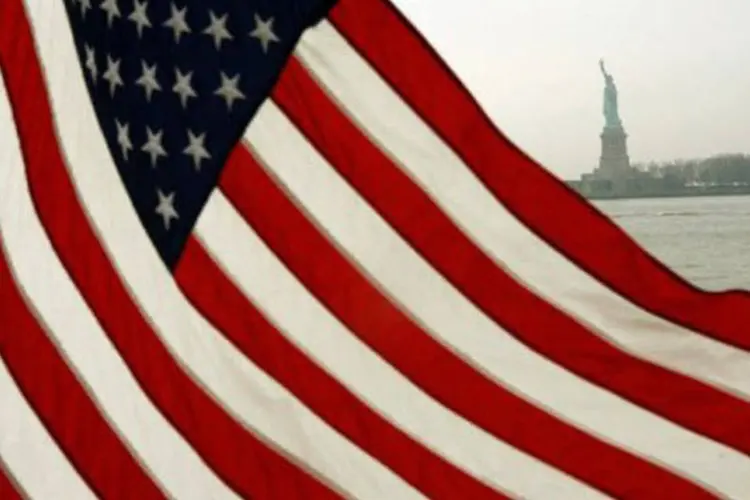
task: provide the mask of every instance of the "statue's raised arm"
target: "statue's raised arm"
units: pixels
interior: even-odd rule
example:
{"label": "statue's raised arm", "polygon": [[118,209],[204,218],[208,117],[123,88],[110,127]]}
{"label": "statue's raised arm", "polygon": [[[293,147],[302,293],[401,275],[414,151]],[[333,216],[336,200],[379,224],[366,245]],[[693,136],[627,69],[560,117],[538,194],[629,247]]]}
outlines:
{"label": "statue's raised arm", "polygon": [[599,66],[603,76],[605,77],[605,79],[609,76],[610,76],[607,72],[605,66],[604,61],[605,60],[601,59],[599,61]]}

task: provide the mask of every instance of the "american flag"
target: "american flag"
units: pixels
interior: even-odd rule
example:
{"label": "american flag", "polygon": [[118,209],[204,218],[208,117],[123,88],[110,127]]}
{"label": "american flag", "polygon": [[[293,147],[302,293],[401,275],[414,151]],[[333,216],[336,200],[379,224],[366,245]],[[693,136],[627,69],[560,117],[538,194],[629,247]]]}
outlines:
{"label": "american flag", "polygon": [[750,498],[750,296],[744,292],[710,294],[690,286],[642,250],[617,227],[504,138],[452,73],[403,15],[386,0],[1,0],[0,13],[0,499],[303,498],[412,499]]}

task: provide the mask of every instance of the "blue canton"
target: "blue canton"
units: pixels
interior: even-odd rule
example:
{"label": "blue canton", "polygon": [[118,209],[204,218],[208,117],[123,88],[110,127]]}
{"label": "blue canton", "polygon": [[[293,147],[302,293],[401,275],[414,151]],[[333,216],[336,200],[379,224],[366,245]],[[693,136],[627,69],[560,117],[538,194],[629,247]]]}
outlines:
{"label": "blue canton", "polygon": [[225,161],[255,113],[266,98],[303,31],[323,18],[336,0],[108,0],[65,0],[82,69],[101,129],[125,187],[143,225],[166,265],[171,268],[175,266],[200,213],[216,184]]}

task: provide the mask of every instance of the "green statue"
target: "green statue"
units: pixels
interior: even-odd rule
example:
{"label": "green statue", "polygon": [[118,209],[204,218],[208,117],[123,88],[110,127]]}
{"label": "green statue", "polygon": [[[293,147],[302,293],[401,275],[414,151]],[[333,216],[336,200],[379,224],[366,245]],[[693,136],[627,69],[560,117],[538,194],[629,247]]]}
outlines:
{"label": "green statue", "polygon": [[603,106],[603,111],[605,118],[605,128],[617,128],[622,127],[618,109],[618,94],[613,77],[606,71],[603,60],[600,60],[599,63],[601,71],[605,79],[604,99]]}

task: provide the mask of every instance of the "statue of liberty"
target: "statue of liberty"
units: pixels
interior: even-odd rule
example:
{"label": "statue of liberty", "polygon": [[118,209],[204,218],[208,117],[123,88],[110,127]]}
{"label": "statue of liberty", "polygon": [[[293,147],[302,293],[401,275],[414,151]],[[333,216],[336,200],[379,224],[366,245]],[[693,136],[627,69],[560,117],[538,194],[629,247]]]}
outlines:
{"label": "statue of liberty", "polygon": [[605,118],[605,128],[618,128],[622,126],[618,109],[618,94],[613,77],[606,71],[603,60],[600,60],[599,63],[601,71],[605,79],[605,84],[603,104],[603,111]]}

